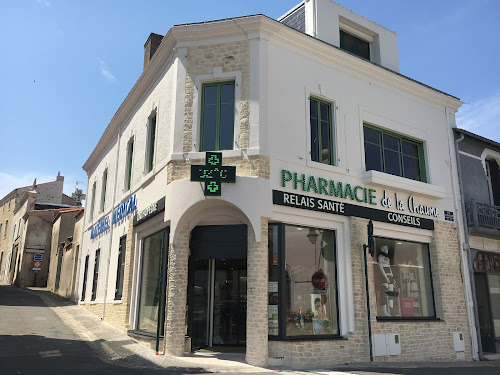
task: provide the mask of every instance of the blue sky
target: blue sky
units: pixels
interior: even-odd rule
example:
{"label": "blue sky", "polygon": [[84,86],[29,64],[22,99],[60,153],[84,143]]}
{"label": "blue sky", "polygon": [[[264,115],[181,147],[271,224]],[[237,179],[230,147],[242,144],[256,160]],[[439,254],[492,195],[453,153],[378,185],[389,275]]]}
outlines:
{"label": "blue sky", "polygon": [[[287,0],[217,1],[163,1],[143,0],[139,1],[97,0],[76,1],[70,0],[0,0],[0,136],[0,198],[16,187],[32,184],[35,177],[39,183],[54,180],[59,170],[65,177],[65,193],[70,194],[77,184],[86,191],[86,175],[81,167],[95,146],[110,120],[142,72],[144,44],[151,32],[165,34],[172,25],[253,14],[263,14],[276,19],[299,2]],[[464,103],[457,116],[458,126],[500,142],[500,22],[500,0],[422,0],[417,2],[397,0],[337,0],[341,5],[398,33],[400,73],[460,98]]]}

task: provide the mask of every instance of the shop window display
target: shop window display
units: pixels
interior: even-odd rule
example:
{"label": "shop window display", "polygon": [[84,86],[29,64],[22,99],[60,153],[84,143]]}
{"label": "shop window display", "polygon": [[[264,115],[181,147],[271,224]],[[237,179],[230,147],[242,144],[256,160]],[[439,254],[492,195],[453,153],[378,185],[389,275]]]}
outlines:
{"label": "shop window display", "polygon": [[[164,290],[161,290],[160,266],[161,262],[161,252],[167,248],[167,231],[163,230],[145,238],[143,242],[142,268],[140,286],[139,311],[137,330],[151,334],[155,334],[157,329],[158,322],[158,310],[161,299],[164,299]],[[163,324],[160,324],[161,334],[163,334]]]}
{"label": "shop window display", "polygon": [[393,239],[375,238],[376,250],[373,266],[377,301],[377,317],[397,317],[410,318],[435,317],[434,304],[432,292],[428,245]]}
{"label": "shop window display", "polygon": [[338,320],[335,251],[335,236],[333,231],[320,229],[287,225],[270,226],[269,247],[269,336],[295,337],[302,336],[318,337],[335,335],[339,334]]}

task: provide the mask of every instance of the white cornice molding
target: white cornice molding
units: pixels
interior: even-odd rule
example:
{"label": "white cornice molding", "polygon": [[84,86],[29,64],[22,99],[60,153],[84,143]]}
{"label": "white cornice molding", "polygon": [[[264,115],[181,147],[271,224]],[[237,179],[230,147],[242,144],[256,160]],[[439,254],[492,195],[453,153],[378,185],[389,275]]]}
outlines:
{"label": "white cornice molding", "polygon": [[189,46],[189,42],[242,36],[248,39],[263,37],[267,40],[276,40],[291,46],[308,54],[369,78],[441,106],[448,107],[456,111],[463,104],[460,100],[441,92],[436,91],[430,87],[377,65],[363,60],[326,43],[305,34],[300,33],[277,21],[262,15],[251,16],[210,22],[195,24],[180,25],[172,27],[165,36],[153,57],[111,120],[96,146],[82,168],[87,172],[95,165],[101,155],[114,139],[116,133],[131,115],[137,104],[154,83],[158,76],[165,68],[176,51],[175,47],[180,43],[185,46]]}

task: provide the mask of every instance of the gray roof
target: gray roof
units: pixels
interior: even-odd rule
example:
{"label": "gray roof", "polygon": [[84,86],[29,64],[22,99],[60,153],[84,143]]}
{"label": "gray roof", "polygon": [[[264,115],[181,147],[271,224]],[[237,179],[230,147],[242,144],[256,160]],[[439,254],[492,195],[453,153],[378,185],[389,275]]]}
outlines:
{"label": "gray roof", "polygon": [[497,142],[487,138],[481,136],[463,129],[456,128],[452,129],[457,133],[459,133],[467,136],[484,143],[494,147],[498,149],[500,149],[500,143]]}

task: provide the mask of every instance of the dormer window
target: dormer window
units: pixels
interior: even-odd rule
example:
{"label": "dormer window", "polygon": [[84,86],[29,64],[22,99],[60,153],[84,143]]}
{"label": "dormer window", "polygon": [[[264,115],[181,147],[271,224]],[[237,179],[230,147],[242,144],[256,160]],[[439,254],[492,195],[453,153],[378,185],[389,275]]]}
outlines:
{"label": "dormer window", "polygon": [[340,29],[340,48],[350,52],[363,58],[370,60],[370,43],[366,41],[344,31]]}

